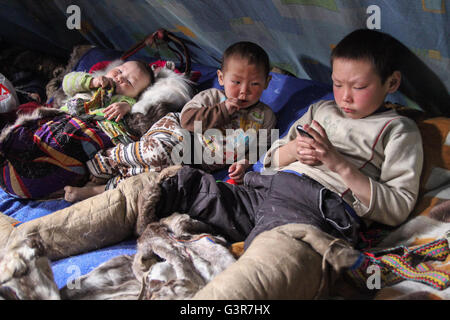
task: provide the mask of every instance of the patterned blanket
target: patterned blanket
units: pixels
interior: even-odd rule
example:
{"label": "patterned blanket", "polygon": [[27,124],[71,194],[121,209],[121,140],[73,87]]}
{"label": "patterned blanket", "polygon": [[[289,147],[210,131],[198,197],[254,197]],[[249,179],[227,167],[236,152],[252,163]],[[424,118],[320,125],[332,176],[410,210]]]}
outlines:
{"label": "patterned blanket", "polygon": [[384,237],[372,237],[372,246],[360,249],[365,253],[358,269],[354,270],[359,276],[359,286],[363,292],[376,299],[450,299],[450,257],[449,250],[450,212],[450,170],[450,119],[442,117],[426,119],[418,122],[424,141],[424,167],[421,177],[420,195],[414,210],[406,222],[396,229],[385,230]]}
{"label": "patterned blanket", "polygon": [[[436,263],[443,262],[449,257],[450,250],[448,241],[445,237],[419,246],[408,247],[403,245],[383,250],[372,252],[364,252],[364,256],[356,268],[352,268],[349,272],[356,280],[360,278],[357,283],[363,287],[366,286],[373,288],[389,287],[406,280],[414,281],[425,284],[437,290],[446,290],[450,285],[450,273],[433,268]],[[371,276],[374,272],[378,272],[379,279],[373,278],[373,283],[370,283]]]}
{"label": "patterned blanket", "polygon": [[112,147],[111,139],[98,127],[92,118],[73,116],[59,110],[41,107],[35,110],[32,114],[20,117],[12,126],[5,128],[0,137],[0,185],[7,192],[22,198],[32,198],[37,199],[50,197],[59,192],[67,185],[81,186],[86,182],[88,175],[85,163],[101,149]]}

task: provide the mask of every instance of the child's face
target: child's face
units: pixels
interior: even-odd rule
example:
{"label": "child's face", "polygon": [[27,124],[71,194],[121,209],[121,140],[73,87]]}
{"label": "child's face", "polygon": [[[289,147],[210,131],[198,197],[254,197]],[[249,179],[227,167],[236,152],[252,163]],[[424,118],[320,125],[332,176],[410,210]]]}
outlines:
{"label": "child's face", "polygon": [[358,119],[366,117],[373,113],[382,105],[387,94],[395,91],[398,86],[393,87],[391,86],[394,75],[390,77],[382,85],[380,76],[376,73],[375,68],[371,62],[367,60],[356,60],[337,58],[333,61],[332,71],[333,89],[335,100],[337,104],[348,118]]}
{"label": "child's face", "polygon": [[262,68],[254,64],[249,64],[247,60],[239,57],[229,57],[227,62],[223,71],[219,70],[217,71],[219,84],[224,87],[225,95],[229,98],[234,98],[238,100],[238,104],[241,109],[247,108],[258,102],[263,92],[267,87],[271,77],[266,77]]}
{"label": "child's face", "polygon": [[133,98],[136,98],[145,88],[149,86],[150,82],[150,77],[139,67],[137,62],[133,61],[128,61],[117,67],[110,70],[106,75],[106,77],[112,78],[115,83],[116,87],[115,93]]}

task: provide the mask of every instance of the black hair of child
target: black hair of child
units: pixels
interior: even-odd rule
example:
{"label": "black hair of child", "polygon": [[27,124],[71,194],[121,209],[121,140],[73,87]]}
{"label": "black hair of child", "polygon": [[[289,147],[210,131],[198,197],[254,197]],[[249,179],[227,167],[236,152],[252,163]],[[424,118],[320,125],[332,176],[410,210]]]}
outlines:
{"label": "black hair of child", "polygon": [[255,43],[247,41],[241,41],[243,42],[238,42],[228,47],[225,51],[222,59],[221,70],[224,71],[226,66],[226,62],[230,57],[235,56],[248,60],[249,64],[254,64],[260,66],[264,69],[264,73],[267,77],[270,71],[270,62],[269,57],[266,51],[260,46]]}

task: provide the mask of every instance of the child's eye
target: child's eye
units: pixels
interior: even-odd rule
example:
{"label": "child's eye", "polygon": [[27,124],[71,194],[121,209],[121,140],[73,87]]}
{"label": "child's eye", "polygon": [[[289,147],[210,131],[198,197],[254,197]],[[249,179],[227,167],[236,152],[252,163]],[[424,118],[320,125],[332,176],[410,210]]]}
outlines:
{"label": "child's eye", "polygon": [[341,84],[333,83],[334,86],[339,88],[343,86]]}
{"label": "child's eye", "polygon": [[253,86],[258,86],[261,84],[258,82],[254,82],[250,84]]}
{"label": "child's eye", "polygon": [[358,90],[362,90],[366,88],[368,86],[361,86],[359,87],[354,87],[354,89]]}

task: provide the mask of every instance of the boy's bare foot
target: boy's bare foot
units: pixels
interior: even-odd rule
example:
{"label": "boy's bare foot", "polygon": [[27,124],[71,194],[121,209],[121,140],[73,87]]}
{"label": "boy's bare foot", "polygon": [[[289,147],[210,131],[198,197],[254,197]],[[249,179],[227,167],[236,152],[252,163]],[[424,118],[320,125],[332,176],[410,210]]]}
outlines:
{"label": "boy's bare foot", "polygon": [[75,202],[80,201],[99,194],[105,191],[105,186],[107,185],[87,185],[83,187],[65,186],[64,189],[65,193],[64,197],[66,201],[71,202]]}

